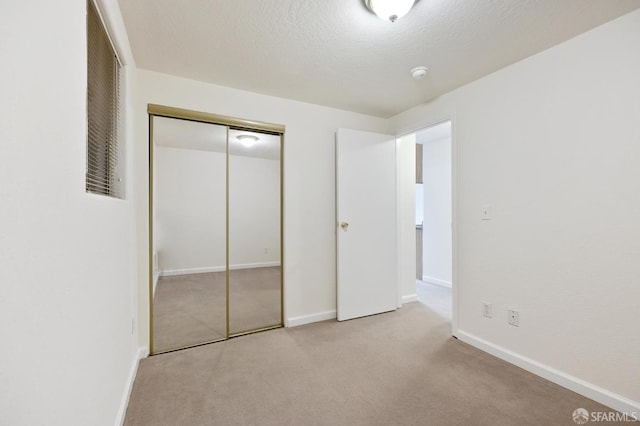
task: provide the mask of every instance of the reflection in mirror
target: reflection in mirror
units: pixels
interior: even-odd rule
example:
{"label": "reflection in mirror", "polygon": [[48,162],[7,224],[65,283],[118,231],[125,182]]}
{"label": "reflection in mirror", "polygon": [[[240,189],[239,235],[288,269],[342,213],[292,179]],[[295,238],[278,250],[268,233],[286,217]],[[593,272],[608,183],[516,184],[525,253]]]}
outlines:
{"label": "reflection in mirror", "polygon": [[152,249],[153,281],[153,352],[158,353],[226,338],[226,149],[227,127],[205,123],[153,116],[153,245]]}
{"label": "reflection in mirror", "polygon": [[280,166],[281,136],[230,129],[229,134],[229,326],[230,335],[282,325],[281,308],[282,283],[281,276],[281,171]]}

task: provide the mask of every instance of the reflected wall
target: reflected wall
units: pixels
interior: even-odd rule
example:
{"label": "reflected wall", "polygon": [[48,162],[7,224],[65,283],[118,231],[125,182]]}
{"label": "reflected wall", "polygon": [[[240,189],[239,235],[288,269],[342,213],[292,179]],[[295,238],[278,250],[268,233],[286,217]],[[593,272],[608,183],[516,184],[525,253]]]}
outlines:
{"label": "reflected wall", "polygon": [[151,239],[152,280],[150,284],[152,353],[160,353],[226,339],[235,335],[282,326],[281,215],[281,135],[201,121],[150,114]]}

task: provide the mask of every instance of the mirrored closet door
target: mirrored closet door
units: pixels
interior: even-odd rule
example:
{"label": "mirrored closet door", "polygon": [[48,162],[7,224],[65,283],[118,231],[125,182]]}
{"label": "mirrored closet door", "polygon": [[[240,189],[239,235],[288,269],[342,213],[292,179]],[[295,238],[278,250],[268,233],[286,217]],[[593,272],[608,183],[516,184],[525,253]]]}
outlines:
{"label": "mirrored closet door", "polygon": [[282,326],[281,191],[281,160],[283,127],[160,106],[149,105],[150,125],[150,253],[151,352],[156,354],[218,341],[234,336]]}
{"label": "mirrored closet door", "polygon": [[281,324],[281,307],[280,210],[280,136],[231,129],[229,133],[229,282],[229,320],[230,334],[236,334]]}

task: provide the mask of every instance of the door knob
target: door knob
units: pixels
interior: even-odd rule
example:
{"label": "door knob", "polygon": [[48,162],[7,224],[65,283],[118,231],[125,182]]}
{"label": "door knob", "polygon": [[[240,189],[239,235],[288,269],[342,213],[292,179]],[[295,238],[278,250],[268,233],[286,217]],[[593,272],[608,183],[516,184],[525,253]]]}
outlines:
{"label": "door knob", "polygon": [[341,222],[341,224],[340,225],[343,230],[347,230],[347,229],[349,225],[349,223],[345,222]]}

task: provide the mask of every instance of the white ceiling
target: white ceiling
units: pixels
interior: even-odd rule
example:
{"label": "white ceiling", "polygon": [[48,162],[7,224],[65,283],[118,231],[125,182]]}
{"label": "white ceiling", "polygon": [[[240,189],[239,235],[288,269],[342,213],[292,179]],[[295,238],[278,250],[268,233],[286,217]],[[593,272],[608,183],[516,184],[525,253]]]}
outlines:
{"label": "white ceiling", "polygon": [[[418,0],[409,14],[392,24],[378,18],[365,7],[364,0],[119,0],[137,67],[255,92],[385,117],[394,115],[575,36],[592,28],[640,7],[640,0]],[[425,80],[415,81],[408,75],[411,68],[424,64],[431,69]]]}

